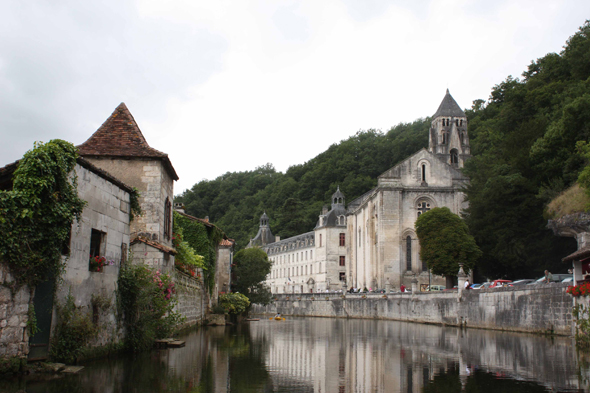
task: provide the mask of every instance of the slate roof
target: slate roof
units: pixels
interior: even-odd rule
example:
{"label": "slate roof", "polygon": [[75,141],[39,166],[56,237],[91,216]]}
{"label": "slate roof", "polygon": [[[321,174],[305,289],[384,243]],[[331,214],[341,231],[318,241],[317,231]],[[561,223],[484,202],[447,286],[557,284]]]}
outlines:
{"label": "slate roof", "polygon": [[455,117],[466,117],[466,115],[463,110],[462,110],[454,99],[450,94],[447,88],[445,96],[442,101],[437,111],[432,117],[435,118],[440,116]]}
{"label": "slate roof", "polygon": [[178,176],[171,163],[167,154],[150,147],[129,110],[124,103],[121,103],[109,117],[88,140],[78,146],[78,151],[81,156],[90,156],[97,157],[101,156],[112,157],[137,158],[151,158],[161,160],[172,178],[178,181]]}

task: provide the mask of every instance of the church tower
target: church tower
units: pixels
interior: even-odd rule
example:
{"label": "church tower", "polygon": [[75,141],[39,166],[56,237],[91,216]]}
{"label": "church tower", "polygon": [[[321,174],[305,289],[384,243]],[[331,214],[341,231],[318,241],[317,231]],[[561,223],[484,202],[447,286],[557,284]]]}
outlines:
{"label": "church tower", "polygon": [[247,247],[247,248],[256,247],[261,247],[272,243],[276,241],[275,237],[272,233],[270,228],[268,215],[264,212],[260,219],[259,231],[255,237],[251,239]]}
{"label": "church tower", "polygon": [[433,117],[430,130],[429,143],[429,151],[433,153],[443,161],[457,168],[462,168],[465,162],[470,156],[469,138],[467,132],[467,120],[466,115],[456,102],[447,89],[445,96]]}

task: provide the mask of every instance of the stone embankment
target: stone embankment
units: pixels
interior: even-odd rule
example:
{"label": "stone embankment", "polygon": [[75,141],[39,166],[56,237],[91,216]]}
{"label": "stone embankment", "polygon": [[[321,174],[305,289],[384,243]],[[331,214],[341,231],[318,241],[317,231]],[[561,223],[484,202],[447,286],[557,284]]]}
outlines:
{"label": "stone embankment", "polygon": [[379,294],[371,294],[364,296],[357,294],[306,294],[274,295],[274,302],[267,306],[254,305],[252,311],[256,313],[269,314],[280,313],[291,316],[304,316],[395,320],[456,326],[463,326],[499,330],[567,335],[572,335],[572,297],[565,292],[567,284],[558,284],[534,285],[482,290],[462,291],[460,298],[457,291],[422,293],[400,293],[383,295]]}

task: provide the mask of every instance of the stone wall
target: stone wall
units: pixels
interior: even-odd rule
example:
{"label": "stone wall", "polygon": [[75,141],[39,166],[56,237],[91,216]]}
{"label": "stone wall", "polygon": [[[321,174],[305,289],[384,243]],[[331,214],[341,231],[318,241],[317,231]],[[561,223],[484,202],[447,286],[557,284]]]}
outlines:
{"label": "stone wall", "polygon": [[[176,311],[182,314],[185,318],[181,328],[185,328],[201,324],[206,317],[207,307],[207,293],[204,287],[202,279],[197,279],[189,276],[175,269],[174,278],[178,299],[178,303],[176,307]],[[199,271],[201,278],[202,276],[202,271]]]}
{"label": "stone wall", "polygon": [[565,293],[568,284],[557,283],[546,285],[464,291],[459,300],[457,292],[421,293],[412,294],[406,293],[391,294],[386,296],[372,294],[364,298],[360,295],[323,294],[287,296],[283,295],[275,295],[275,301],[266,307],[254,305],[252,312],[271,314],[279,312],[285,315],[348,318],[384,319],[457,326],[461,325],[480,328],[541,333],[553,332],[562,335],[572,335],[572,297]]}
{"label": "stone wall", "polygon": [[5,264],[0,262],[0,357],[26,357],[29,352],[29,338],[27,328],[29,303],[30,297],[30,290],[28,286],[23,286],[13,294],[12,287],[14,280],[8,268]]}

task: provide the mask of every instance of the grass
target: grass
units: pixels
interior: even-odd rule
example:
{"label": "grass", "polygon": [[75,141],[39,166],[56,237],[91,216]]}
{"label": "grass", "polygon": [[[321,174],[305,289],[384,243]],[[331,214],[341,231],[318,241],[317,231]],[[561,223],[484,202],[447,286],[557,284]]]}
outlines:
{"label": "grass", "polygon": [[564,191],[547,205],[546,211],[548,218],[557,219],[570,214],[584,212],[588,211],[590,207],[590,198],[582,188],[576,183],[575,185]]}

